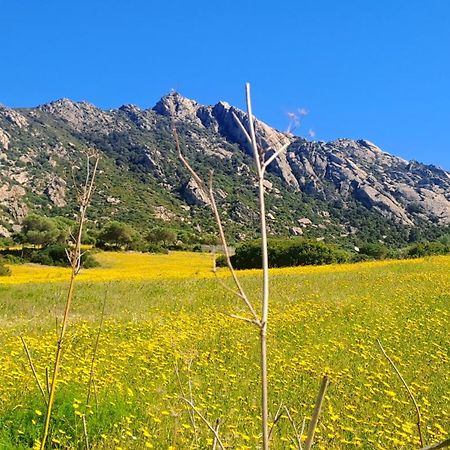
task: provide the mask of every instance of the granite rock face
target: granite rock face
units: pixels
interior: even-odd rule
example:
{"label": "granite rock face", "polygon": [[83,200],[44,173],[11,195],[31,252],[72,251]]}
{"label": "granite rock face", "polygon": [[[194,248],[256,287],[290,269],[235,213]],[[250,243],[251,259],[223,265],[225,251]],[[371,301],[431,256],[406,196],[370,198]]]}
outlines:
{"label": "granite rock face", "polygon": [[[205,106],[174,92],[162,97],[152,109],[142,109],[134,105],[124,105],[117,109],[105,111],[89,103],[62,99],[34,108],[16,109],[0,106],[0,233],[4,234],[21,222],[29,210],[51,214],[55,212],[73,217],[74,208],[69,185],[71,168],[82,166],[86,152],[95,149],[101,154],[105,169],[100,172],[99,204],[101,221],[111,217],[128,217],[130,210],[151,210],[151,216],[166,222],[171,220],[190,221],[197,210],[207,206],[209,200],[180,165],[173,143],[172,125],[177,127],[185,152],[205,177],[211,167],[216,171],[218,199],[231,221],[252,224],[254,220],[254,213],[249,206],[253,201],[255,185],[251,148],[236,118],[247,128],[249,119],[245,112],[225,102]],[[324,229],[331,224],[347,228],[341,232],[354,233],[353,223],[337,223],[341,218],[327,205],[339,205],[343,210],[358,207],[394,223],[409,227],[422,223],[450,225],[450,174],[441,168],[401,159],[385,152],[369,141],[340,139],[331,142],[311,141],[273,128],[255,118],[256,142],[267,160],[281,146],[288,145],[287,150],[269,166],[266,189],[277,201],[278,210],[268,211],[276,219],[283,216],[283,200],[289,196],[289,205],[284,207],[284,217],[291,216],[290,222],[283,225],[287,234],[300,235],[313,228]],[[301,223],[295,220],[307,213],[301,208],[305,198],[317,202],[316,221]],[[122,192],[109,192],[118,185],[123,185]],[[138,199],[129,207],[131,197]],[[156,201],[150,196],[157,190]]]}
{"label": "granite rock face", "polygon": [[[341,139],[330,142],[310,142],[287,133],[280,132],[256,119],[255,126],[258,144],[268,157],[275,151],[284,145],[289,144],[287,151],[271,164],[270,170],[277,175],[288,185],[294,189],[315,195],[326,201],[355,199],[367,207],[396,222],[412,226],[417,218],[443,224],[450,224],[450,176],[448,172],[434,166],[428,166],[412,161],[407,161],[384,152],[374,144],[366,140],[357,140]],[[247,152],[251,152],[245,136],[236,122],[234,115],[247,127],[248,118],[246,113],[224,102],[220,102],[214,106],[205,107],[176,93],[172,93],[160,100],[154,109],[157,113],[169,116],[175,121],[190,122],[198,126],[214,130],[227,140],[237,144]]]}

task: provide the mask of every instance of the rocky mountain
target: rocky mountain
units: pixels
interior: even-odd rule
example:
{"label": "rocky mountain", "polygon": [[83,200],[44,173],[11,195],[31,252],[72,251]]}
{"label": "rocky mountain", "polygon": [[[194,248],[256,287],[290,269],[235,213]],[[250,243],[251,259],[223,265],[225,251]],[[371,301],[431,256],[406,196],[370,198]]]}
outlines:
{"label": "rocky mountain", "polygon": [[[246,125],[248,121],[246,113],[224,102],[211,106],[201,105],[176,93],[164,96],[152,109],[143,110],[132,104],[106,111],[87,103],[63,99],[34,108],[12,109],[0,105],[0,235],[7,236],[20,228],[21,221],[31,210],[51,215],[73,216],[76,206],[76,185],[83,177],[85,153],[94,149],[101,154],[101,167],[91,217],[100,224],[113,218],[133,223],[137,228],[146,228],[157,223],[168,223],[179,228],[192,229],[199,233],[214,229],[205,198],[178,160],[172,136],[172,123],[176,126],[181,137],[183,150],[196,169],[205,176],[213,169],[218,198],[231,234],[237,238],[256,235],[255,183],[250,149],[242,132],[233,119],[234,114]],[[450,174],[440,168],[402,159],[386,153],[367,140],[340,139],[332,142],[313,142],[274,129],[260,121],[256,121],[257,141],[268,157],[283,144],[289,144],[286,152],[270,165],[267,183],[270,231],[274,234],[310,235],[319,238],[326,236],[351,236],[368,239],[406,240],[418,230],[441,230],[450,225]]]}

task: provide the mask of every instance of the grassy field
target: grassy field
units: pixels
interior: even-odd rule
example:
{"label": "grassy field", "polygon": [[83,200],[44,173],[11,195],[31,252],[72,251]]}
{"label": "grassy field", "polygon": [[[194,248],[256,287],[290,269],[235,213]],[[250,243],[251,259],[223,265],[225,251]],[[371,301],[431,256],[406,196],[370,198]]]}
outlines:
{"label": "grassy field", "polygon": [[[210,271],[211,257],[200,254],[145,255],[104,253],[97,256],[104,267],[87,270],[79,276],[51,435],[53,448],[85,448],[81,416],[86,411],[90,443],[92,449],[168,449],[211,448],[212,436],[197,417],[194,427],[180,394],[191,395],[199,410],[212,422],[221,418],[221,437],[231,449],[258,449],[259,433],[258,341],[254,328],[227,315],[246,313],[239,301],[216,280]],[[272,270],[269,344],[271,408],[274,414],[281,401],[289,407],[298,425],[310,415],[322,373],[328,373],[332,381],[325,402],[315,449],[418,449],[414,412],[401,385],[375,343],[379,337],[415,393],[423,415],[426,442],[438,442],[450,433],[450,339],[448,329],[450,318],[450,257],[438,257],[423,260],[365,263],[350,265]],[[0,279],[0,449],[30,449],[41,434],[45,406],[29,368],[19,336],[25,336],[41,381],[45,387],[45,369],[52,364],[56,342],[55,317],[60,317],[69,273],[64,269],[14,265],[13,276]],[[273,449],[293,449],[290,423],[283,417],[273,433]],[[100,337],[94,374],[95,388],[87,407],[86,396],[93,351],[105,298],[105,318]],[[241,280],[253,298],[258,299],[260,283],[258,271],[245,271]],[[231,285],[222,269],[222,282]]]}

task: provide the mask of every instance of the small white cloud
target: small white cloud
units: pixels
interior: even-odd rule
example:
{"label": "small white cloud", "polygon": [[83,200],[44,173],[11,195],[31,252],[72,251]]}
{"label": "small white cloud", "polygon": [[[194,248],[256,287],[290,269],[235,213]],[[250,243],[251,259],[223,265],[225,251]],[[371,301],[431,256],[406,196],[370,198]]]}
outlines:
{"label": "small white cloud", "polygon": [[286,114],[289,120],[287,131],[289,133],[293,132],[293,131],[301,126],[301,118],[307,116],[309,112],[304,108],[299,108],[294,111],[287,112]]}
{"label": "small white cloud", "polygon": [[311,129],[308,132],[308,136],[312,138],[314,138],[316,135],[316,131]]}

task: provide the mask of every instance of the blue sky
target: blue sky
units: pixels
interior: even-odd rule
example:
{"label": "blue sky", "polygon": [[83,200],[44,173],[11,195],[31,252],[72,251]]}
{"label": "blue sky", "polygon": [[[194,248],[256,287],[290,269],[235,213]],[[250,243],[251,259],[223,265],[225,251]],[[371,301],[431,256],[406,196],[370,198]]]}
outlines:
{"label": "blue sky", "polygon": [[308,111],[296,133],[305,136],[312,130],[319,141],[343,137],[369,139],[392,154],[450,168],[450,0],[286,0],[270,1],[224,0],[220,1],[144,0],[58,0],[0,0],[0,41],[2,45],[0,79],[0,102],[12,107],[32,106],[63,97],[91,102],[103,108],[111,108],[132,102],[144,108],[153,106],[160,97],[172,89],[201,103],[210,104],[225,100],[239,107],[244,107],[243,86],[246,80],[252,83],[254,110],[261,119],[282,130],[288,127],[287,113],[304,109]]}

